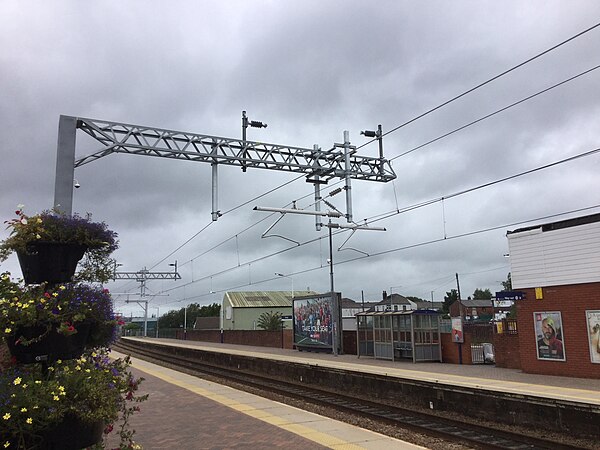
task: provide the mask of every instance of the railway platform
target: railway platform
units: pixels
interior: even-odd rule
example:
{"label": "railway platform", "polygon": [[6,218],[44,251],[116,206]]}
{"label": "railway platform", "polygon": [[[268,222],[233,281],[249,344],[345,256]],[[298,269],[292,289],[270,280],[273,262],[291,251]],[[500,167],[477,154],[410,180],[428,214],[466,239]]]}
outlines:
{"label": "railway platform", "polygon": [[[518,370],[498,368],[492,365],[463,365],[423,362],[391,361],[345,355],[284,349],[168,339],[122,337],[122,347],[160,357],[164,355],[197,361],[231,372],[269,374],[296,384],[317,386],[351,396],[384,399],[400,407],[415,411],[432,410],[438,414],[477,419],[484,418],[490,422],[584,438],[600,438],[600,380],[527,374]],[[163,398],[163,392],[178,391],[173,408],[157,414],[163,407],[152,407],[152,415],[147,415],[148,405],[135,426],[149,442],[140,442],[147,448],[162,448],[165,436],[177,436],[185,426],[166,434],[157,430],[180,422],[199,429],[198,433],[191,432],[190,437],[180,436],[180,440],[197,438],[210,429],[215,435],[203,439],[200,446],[189,440],[174,446],[180,448],[277,448],[285,443],[288,448],[302,448],[307,445],[318,448],[416,448],[410,444],[397,441],[363,430],[342,428],[348,425],[295,410],[257,398],[243,401],[221,394],[229,389],[219,385],[215,394],[207,393],[208,382],[164,369],[136,359],[133,367],[149,380],[146,384],[153,397]],[[194,398],[193,408],[186,404],[182,417],[178,401],[182,391],[192,391],[185,396],[187,402]],[[259,425],[244,425],[250,419],[262,421]],[[282,430],[295,435],[280,438]],[[263,429],[267,425],[276,427],[277,431]],[[223,401],[214,405],[214,395]],[[197,415],[190,415],[189,411],[203,411]],[[234,417],[230,414],[244,414],[244,418]],[[229,427],[238,421],[241,427]],[[213,423],[219,414],[224,418]],[[231,440],[221,442],[222,435]],[[220,408],[229,408],[225,413]]]}
{"label": "railway platform", "polygon": [[423,362],[414,364],[408,361],[393,361],[368,358],[359,358],[355,355],[334,355],[322,352],[311,352],[274,348],[169,339],[143,338],[123,338],[134,341],[151,342],[185,348],[202,349],[206,351],[282,361],[367,373],[461,387],[481,389],[490,391],[567,401],[600,406],[600,378],[596,379],[565,377],[524,373],[516,369],[497,368],[493,365],[465,365]]}
{"label": "railway platform", "polygon": [[[179,372],[132,357],[132,367],[136,376],[143,376],[144,380],[140,387],[140,393],[150,393],[149,399],[141,405],[142,411],[131,418],[132,428],[136,430],[135,441],[147,450],[164,449],[190,450],[247,448],[260,449],[328,449],[417,450],[421,447],[325,417]],[[118,445],[115,437],[108,441],[109,445]],[[125,356],[116,351],[112,351],[114,357]]]}

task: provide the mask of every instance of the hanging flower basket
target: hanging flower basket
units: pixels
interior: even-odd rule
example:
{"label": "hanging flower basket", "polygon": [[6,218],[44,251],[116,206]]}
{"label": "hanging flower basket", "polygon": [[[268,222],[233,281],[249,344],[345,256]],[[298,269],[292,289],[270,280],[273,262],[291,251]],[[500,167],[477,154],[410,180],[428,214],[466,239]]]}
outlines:
{"label": "hanging flower basket", "polygon": [[67,360],[78,358],[83,352],[85,348],[91,326],[89,323],[81,323],[77,325],[75,333],[66,335],[58,332],[59,324],[50,324],[47,326],[22,326],[18,328],[14,334],[6,337],[7,344],[12,355],[16,358],[17,362],[25,364],[40,362],[47,362],[51,363],[58,360]]}
{"label": "hanging flower basket", "polygon": [[63,419],[63,421],[58,423],[50,429],[42,433],[43,443],[41,448],[45,450],[78,450],[86,448],[101,442],[102,434],[105,426],[102,420],[89,423],[84,422],[78,417],[68,414]]}
{"label": "hanging flower basket", "polygon": [[67,282],[72,280],[78,263],[81,259],[87,249],[87,246],[75,243],[66,243],[37,241],[28,244],[26,252],[17,252],[25,283],[30,284],[39,284],[45,282],[52,284]]}

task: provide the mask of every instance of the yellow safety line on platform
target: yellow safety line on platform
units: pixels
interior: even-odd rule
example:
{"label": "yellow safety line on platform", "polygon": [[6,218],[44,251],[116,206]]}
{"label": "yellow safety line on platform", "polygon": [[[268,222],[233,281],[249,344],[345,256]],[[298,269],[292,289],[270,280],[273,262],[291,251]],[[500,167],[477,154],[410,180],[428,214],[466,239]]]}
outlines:
{"label": "yellow safety line on platform", "polygon": [[[537,384],[515,381],[481,378],[441,373],[434,373],[416,370],[409,370],[391,367],[386,369],[366,364],[356,364],[339,361],[331,362],[326,360],[312,359],[293,356],[293,362],[301,364],[334,368],[367,373],[378,374],[420,381],[451,385],[455,387],[463,387],[504,392],[510,394],[528,395],[559,400],[573,401],[600,405],[600,395],[597,391]],[[202,350],[212,352],[232,354],[243,356],[247,356],[249,352],[233,349],[222,349],[199,345],[194,345],[183,342],[174,343],[161,341],[160,344]],[[290,357],[275,354],[261,355],[253,352],[252,357],[282,361],[291,361]],[[142,339],[129,338],[133,340],[144,340]]]}
{"label": "yellow safety line on platform", "polygon": [[[269,414],[263,410],[257,409],[249,405],[231,399],[226,396],[218,394],[196,386],[192,384],[168,375],[166,371],[171,370],[152,364],[155,368],[151,367],[147,362],[136,358],[132,358],[132,367],[137,369],[171,384],[181,387],[201,396],[205,397],[244,414],[283,429],[324,446],[334,449],[342,449],[357,450],[365,448],[346,441],[299,424],[291,423],[285,421],[279,417]],[[121,358],[126,356],[112,350],[112,357]]]}

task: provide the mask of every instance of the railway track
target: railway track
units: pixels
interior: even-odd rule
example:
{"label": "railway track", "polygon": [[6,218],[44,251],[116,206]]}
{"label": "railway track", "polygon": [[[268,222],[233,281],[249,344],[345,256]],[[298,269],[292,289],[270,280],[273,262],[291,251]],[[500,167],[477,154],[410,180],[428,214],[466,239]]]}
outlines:
{"label": "railway track", "polygon": [[519,434],[514,432],[476,425],[424,413],[348,396],[341,393],[325,391],[315,386],[303,385],[280,380],[256,374],[210,365],[205,362],[175,355],[159,348],[143,348],[121,341],[114,346],[116,350],[161,365],[165,365],[200,377],[205,376],[234,383],[239,386],[246,386],[262,392],[274,393],[289,399],[293,399],[332,409],[342,413],[383,423],[432,437],[462,444],[473,448],[484,449],[536,450],[543,449],[564,450],[594,448],[586,446],[581,446]]}

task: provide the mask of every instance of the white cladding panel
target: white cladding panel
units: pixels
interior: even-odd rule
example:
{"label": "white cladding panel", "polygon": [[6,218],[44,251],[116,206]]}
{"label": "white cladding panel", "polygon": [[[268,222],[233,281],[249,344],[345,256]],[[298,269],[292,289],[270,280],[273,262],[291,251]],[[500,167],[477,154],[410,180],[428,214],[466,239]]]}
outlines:
{"label": "white cladding panel", "polygon": [[512,284],[515,289],[537,287],[595,282],[600,282],[600,222],[587,224],[543,232],[541,227],[533,230],[508,235],[511,269]]}

